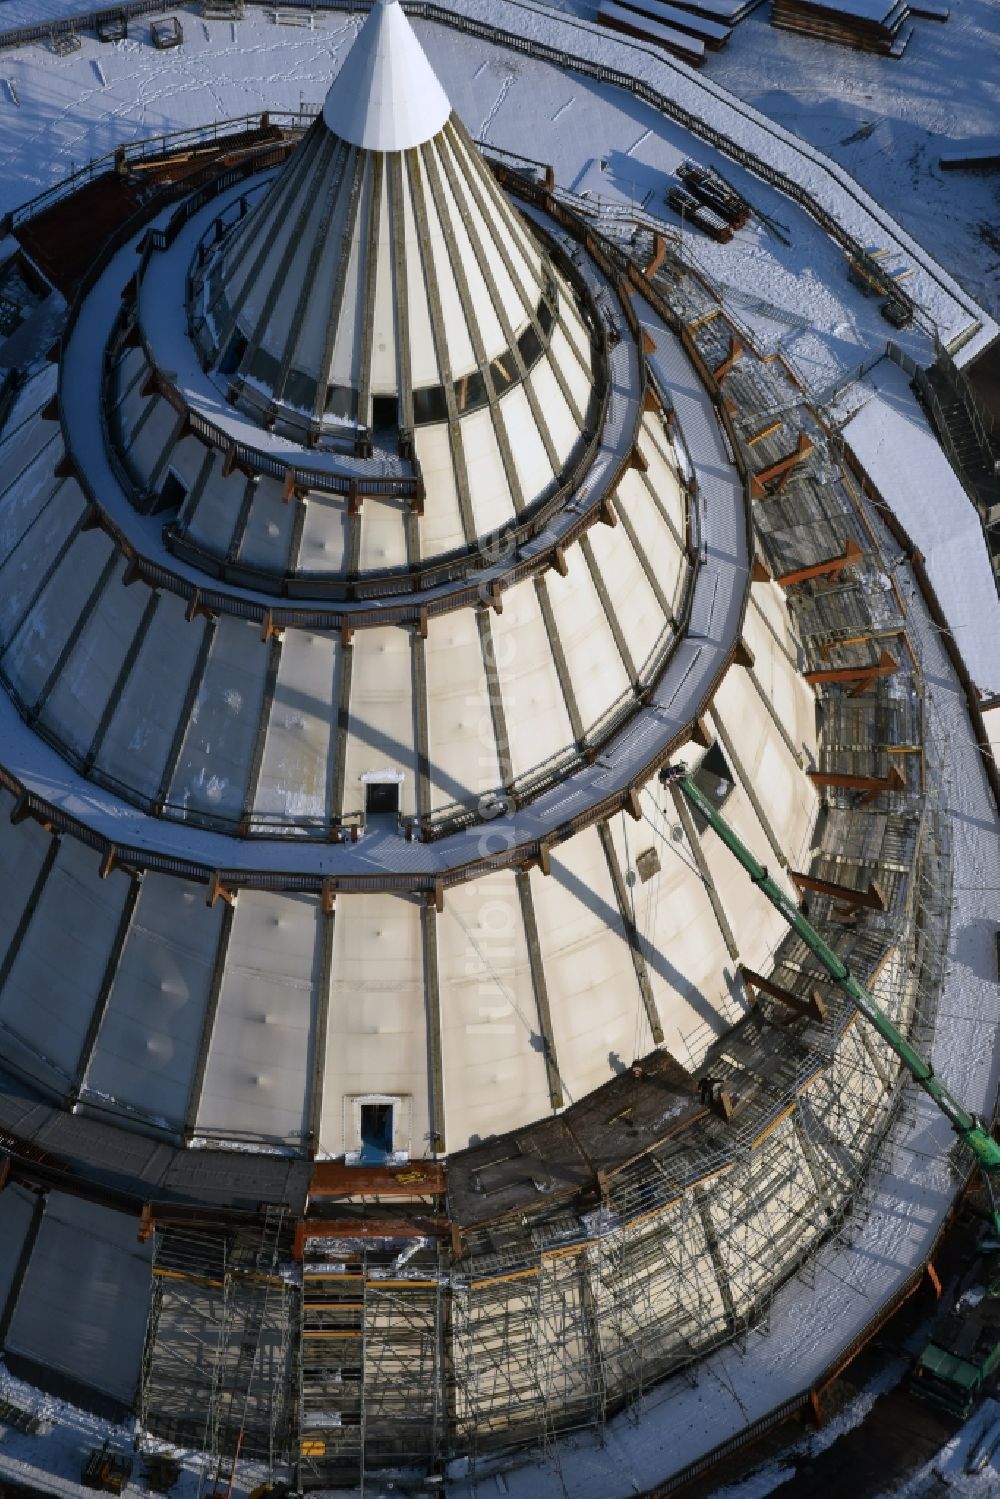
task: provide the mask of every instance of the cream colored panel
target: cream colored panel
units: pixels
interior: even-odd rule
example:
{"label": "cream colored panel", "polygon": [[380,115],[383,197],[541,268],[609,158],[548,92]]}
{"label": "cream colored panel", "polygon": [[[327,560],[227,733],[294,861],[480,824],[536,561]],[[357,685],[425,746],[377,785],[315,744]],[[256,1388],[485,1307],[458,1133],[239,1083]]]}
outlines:
{"label": "cream colored panel", "polygon": [[[495,221],[491,218],[489,222],[485,220],[470,192],[462,169],[458,167],[460,187],[466,199],[466,211],[464,215],[475,230],[484,254],[488,259],[502,307],[515,335],[523,328],[527,315],[525,306],[495,245],[496,236]],[[505,237],[504,246],[513,254],[513,249]],[[478,175],[474,165],[471,169],[474,177]],[[464,149],[460,144],[457,149],[464,154]]]}
{"label": "cream colored panel", "polygon": [[34,602],[29,615],[3,654],[3,670],[24,703],[31,705],[35,703],[64,646],[71,642],[80,629],[80,617],[114,548],[110,539],[99,530],[80,534],[55,570],[41,594]]}
{"label": "cream colored panel", "polygon": [[291,629],[284,633],[275,691],[269,718],[254,811],[254,826],[261,827],[273,820],[279,823],[303,819],[323,823],[328,817],[330,740],[336,717],[337,666],[338,648],[335,636]]}
{"label": "cream colored panel", "polygon": [[[264,477],[258,480],[243,536],[239,546],[238,561],[242,564],[281,574],[287,569],[289,549],[296,511],[295,501],[284,504],[281,497],[282,487],[278,480]],[[232,516],[235,523],[237,511]]]}
{"label": "cream colored panel", "polygon": [[112,1098],[152,1121],[177,1129],[184,1125],[196,1069],[225,904],[206,905],[204,887],[154,873],[145,874],[83,1091],[97,1100]]}
{"label": "cream colored panel", "polygon": [[452,268],[446,236],[437,214],[436,203],[424,168],[422,153],[418,154],[423,190],[423,196],[430,241],[422,246],[425,264],[430,261],[435,270],[452,378],[456,380],[476,367],[476,361],[458,288]]}
{"label": "cream colored panel", "polygon": [[300,543],[297,570],[303,572],[342,572],[346,566],[348,544],[346,506],[345,500],[341,497],[310,492],[306,500],[306,514]]}
{"label": "cream colored panel", "polygon": [[115,373],[115,403],[119,404],[124,395],[135,382],[146,366],[145,352],[140,346],[126,349],[116,366]]}
{"label": "cream colored panel", "polygon": [[474,1137],[488,1138],[548,1113],[550,1105],[543,1046],[515,877],[504,872],[448,889],[444,913],[436,919],[445,1085],[446,1139],[450,1150],[463,1149]]}
{"label": "cream colored panel", "polygon": [[[0,492],[5,506],[8,502],[7,495],[32,474],[28,482],[38,485],[57,482],[52,478],[52,468],[64,451],[59,427],[51,422],[44,421],[37,412],[15,427],[10,426],[10,416],[0,436]],[[44,398],[48,386],[39,393]]]}
{"label": "cream colored panel", "polygon": [[679,536],[684,537],[686,533],[686,501],[673,450],[667,443],[662,431],[657,431],[658,421],[656,417],[649,415],[644,417],[638,447],[648,464],[647,477],[654,492],[673,524]]}
{"label": "cream colored panel", "polygon": [[556,322],[553,329],[550,346],[550,359],[561,372],[579,409],[582,417],[586,419],[592,386],[587,373],[580,363],[560,322]]}
{"label": "cream colored panel", "polygon": [[[788,930],[786,921],[751,881],[740,864],[709,828],[701,836],[702,846],[713,881],[734,934],[741,962],[764,974],[771,971],[775,949]],[[727,798],[724,809],[726,819],[760,862],[768,866],[773,876],[794,902],[796,893],[787,876],[777,865],[745,792],[738,786]]]}
{"label": "cream colored panel", "polygon": [[544,356],[533,368],[528,378],[532,384],[557,453],[561,459],[566,459],[579,435],[580,430],[558,385],[547,356]]}
{"label": "cream colored panel", "polygon": [[422,557],[429,558],[466,545],[461,519],[448,428],[444,423],[417,427],[414,434],[415,450],[425,481],[427,496],[425,515],[418,521]]}
{"label": "cream colored panel", "polygon": [[410,366],[413,389],[441,384],[430,313],[419,237],[416,226],[411,197],[409,173],[404,163],[403,172],[403,225],[407,282],[407,295],[410,347]]}
{"label": "cream colored panel", "polygon": [[[162,407],[166,404],[161,397],[144,396],[140,393],[144,382],[140,381],[124,394],[118,409],[116,419],[117,435],[126,452],[130,449],[134,431],[152,399],[157,406]],[[153,420],[151,415],[147,420]]]}
{"label": "cream colored panel", "polygon": [[503,414],[525,503],[530,504],[553,479],[553,471],[526,395],[522,387],[518,384],[501,399],[500,407]]}
{"label": "cream colored panel", "polygon": [[347,748],[344,813],[364,808],[364,789],[361,778],[364,773],[390,770],[404,773],[399,803],[402,814],[411,816],[415,810],[414,772],[415,766],[412,695],[411,634],[407,629],[391,626],[359,630],[354,638],[349,729]]}
{"label": "cream colored panel", "polygon": [[[447,175],[439,163],[439,176],[459,259],[464,271],[481,340],[488,361],[507,348],[507,341],[495,309],[464,219],[464,213],[455,200]],[[426,149],[434,149],[439,158],[448,150],[439,135]]]}
{"label": "cream colored panel", "polygon": [[185,621],[185,601],[163,591],[151,625],[125,685],[100,750],[97,763],[101,770],[127,787],[154,796],[169,753],[206,625],[204,620]]}
{"label": "cream colored panel", "polygon": [[319,901],[314,897],[243,890],[238,896],[197,1119],[197,1130],[224,1136],[245,1136],[281,1141],[300,1141],[308,1128],[314,1034],[322,975],[322,917]]}
{"label": "cream colored panel", "polygon": [[100,855],[71,837],[63,839],[0,997],[0,1022],[24,1042],[39,1062],[30,1070],[56,1087],[74,1078],[129,887],[129,879],[122,872],[112,872],[106,880],[100,879]]}
{"label": "cream colored panel", "polygon": [[557,275],[559,291],[559,321],[564,330],[569,341],[576,353],[577,360],[588,373],[592,369],[591,348],[591,334],[577,307],[572,287],[562,277]]}
{"label": "cream colored panel", "polygon": [[[175,445],[170,454],[167,467],[173,470],[184,483],[189,491],[193,488],[205,460],[206,451],[203,445],[193,436],[187,436]],[[167,469],[164,469],[159,481],[161,488],[166,476]]]}
{"label": "cream colored panel", "polygon": [[59,549],[82,514],[84,507],[82,494],[75,481],[65,481],[53,489],[46,503],[44,488],[39,494],[40,504],[37,513],[32,514],[20,501],[22,493],[31,494],[33,484],[19,493],[10,515],[6,514],[10,501],[6,500],[0,508],[0,544],[7,542],[5,522],[9,520],[13,534],[0,557],[0,645],[7,645],[18,622]]}
{"label": "cream colored panel", "polygon": [[653,570],[663,592],[673,608],[677,610],[682,579],[687,570],[686,555],[663,518],[642,476],[634,469],[629,469],[616,492],[616,505],[627,514],[636,535],[638,543]]}
{"label": "cream colored panel", "polygon": [[5,894],[0,903],[0,964],[4,960],[49,849],[50,837],[32,817],[19,824],[10,823],[10,815],[15,805],[14,798],[5,791],[0,795],[0,888]]}
{"label": "cream colored panel", "polygon": [[358,208],[355,231],[351,238],[350,251],[346,273],[343,299],[329,375],[329,384],[357,387],[359,367],[360,334],[364,313],[364,271],[367,248],[368,228],[368,203],[372,188],[370,166],[366,172],[366,182]]}
{"label": "cream colored panel", "polygon": [[655,848],[662,868],[645,883],[636,876],[629,888],[652,989],[664,1034],[664,1045],[686,1066],[697,1067],[709,1043],[725,1030],[740,1013],[727,985],[727,971],[732,979],[732,965],[711,904],[694,862],[670,797],[645,791],[641,797],[645,818],[639,825],[619,814],[609,823],[622,876],[635,872],[638,853]]}
{"label": "cream colored panel", "polygon": [[126,445],[126,456],[130,466],[143,483],[147,483],[166,449],[177,426],[178,415],[166,400],[161,398],[157,401],[153,411],[135,435],[129,438]]}
{"label": "cream colored panel", "polygon": [[798,766],[777,732],[746,669],[730,668],[713,697],[713,705],[739,755],[742,767],[753,786],[774,833],[793,865],[800,867],[808,852],[810,837],[818,806],[816,791]]}
{"label": "cream colored panel", "polygon": [[571,547],[566,552],[567,574],[564,579],[554,569],[546,575],[546,584],[569,669],[580,714],[585,729],[596,723],[619,698],[630,693],[629,679],[591,575],[579,547]]}
{"label": "cream colored panel", "polygon": [[591,827],[561,845],[553,852],[549,877],[532,870],[531,885],[548,994],[556,1056],[569,1103],[603,1083],[649,1047],[645,1013],[605,857],[597,830]]}
{"label": "cream colored panel", "polygon": [[221,615],[216,624],[215,633],[168,796],[173,806],[238,822],[243,810],[246,778],[258,730],[269,651],[261,643],[258,623]]}
{"label": "cream colored panel", "polygon": [[320,1136],[320,1154],[337,1156],[358,1146],[353,1127],[354,1099],[368,1094],[403,1098],[393,1145],[419,1159],[429,1154],[429,1113],[427,1095],[427,1044],[420,911],[417,901],[382,893],[338,896],[335,919],[331,988]]}
{"label": "cream colored panel", "polygon": [[[388,171],[383,169],[378,220],[378,235],[376,259],[376,285],[372,334],[371,367],[371,389],[376,393],[395,393],[397,389],[397,372],[394,282],[392,255],[392,241],[393,227],[389,217],[388,198]],[[367,413],[359,412],[359,419],[363,422],[367,420]]]}
{"label": "cream colored panel", "polygon": [[361,526],[360,569],[363,571],[405,567],[407,561],[406,522],[409,506],[402,502],[365,499],[361,509]]}
{"label": "cream colored panel", "polygon": [[248,480],[242,473],[235,473],[224,480],[221,475],[221,460],[216,458],[203,489],[192,509],[188,513],[187,533],[191,539],[218,557],[226,557],[240,513]]}
{"label": "cream colored panel", "polygon": [[481,792],[498,789],[501,780],[479,636],[473,609],[462,609],[431,619],[425,649],[429,734],[429,763],[432,808],[475,799]]}
{"label": "cream colored panel", "polygon": [[489,407],[483,407],[462,419],[460,424],[463,442],[473,510],[478,534],[483,535],[498,529],[513,519],[515,512]]}
{"label": "cream colored panel", "polygon": [[814,757],[816,750],[816,724],[815,697],[813,689],[783,652],[756,609],[750,605],[745,613],[744,638],[755,657],[754,676],[771,701],[793,744],[808,757]]}
{"label": "cream colored panel", "polygon": [[529,579],[503,594],[503,612],[491,620],[514,775],[522,775],[573,744],[573,735],[534,585]]}
{"label": "cream colored panel", "polygon": [[88,750],[151,595],[145,586],[124,588],[114,571],[89,620],[78,636],[73,649],[48,697],[40,717],[41,722],[59,735],[62,743],[81,754]]}
{"label": "cream colored panel", "polygon": [[589,532],[593,552],[608,592],[616,607],[620,626],[627,641],[637,668],[640,672],[659,641],[667,622],[657,599],[636,555],[623,525],[619,522],[616,526],[595,525]]}

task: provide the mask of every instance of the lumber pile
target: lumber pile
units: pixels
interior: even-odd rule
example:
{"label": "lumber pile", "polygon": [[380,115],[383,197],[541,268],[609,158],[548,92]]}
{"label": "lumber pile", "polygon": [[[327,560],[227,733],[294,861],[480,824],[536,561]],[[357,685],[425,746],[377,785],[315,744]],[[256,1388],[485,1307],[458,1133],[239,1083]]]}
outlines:
{"label": "lumber pile", "polygon": [[[689,63],[703,62],[705,49],[718,50],[726,44],[735,25],[759,5],[763,0],[600,0],[597,19],[602,24],[660,46]],[[930,5],[935,0],[922,0]]]}
{"label": "lumber pile", "polygon": [[858,50],[896,58],[901,56],[914,30],[909,23],[910,8],[906,0],[772,0],[771,25],[816,38],[840,43]]}
{"label": "lumber pile", "polygon": [[688,34],[659,21],[648,18],[612,0],[601,0],[597,15],[599,23],[609,28],[657,45],[688,63],[698,65],[704,61],[705,47],[703,42]]}

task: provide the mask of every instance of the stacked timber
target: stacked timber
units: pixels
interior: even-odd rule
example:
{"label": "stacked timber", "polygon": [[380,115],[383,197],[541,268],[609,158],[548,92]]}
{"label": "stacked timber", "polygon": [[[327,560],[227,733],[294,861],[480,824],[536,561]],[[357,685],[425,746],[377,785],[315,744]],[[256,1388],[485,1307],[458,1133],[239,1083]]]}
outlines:
{"label": "stacked timber", "polygon": [[751,204],[715,170],[686,160],[677,169],[676,175],[686,190],[715,214],[736,229],[743,227],[750,220]]}
{"label": "stacked timber", "polygon": [[717,242],[725,243],[733,238],[734,230],[733,225],[713,209],[682,187],[678,186],[669,188],[666,195],[666,202],[689,224],[695,225]]}
{"label": "stacked timber", "polygon": [[782,29],[791,30],[819,39],[842,43],[855,49],[895,58],[901,57],[914,29],[909,23],[910,10],[907,0],[772,0],[771,24]]}
{"label": "stacked timber", "polygon": [[[734,26],[760,4],[762,0],[602,0],[598,10],[598,19],[603,24],[659,45],[690,63],[703,61],[704,49],[717,50],[726,44]],[[700,52],[691,46],[691,40],[702,45]]]}
{"label": "stacked timber", "polygon": [[654,44],[692,64],[699,65],[704,61],[705,49],[704,42],[676,28],[642,15],[612,0],[603,0],[598,9],[598,23],[612,29]]}

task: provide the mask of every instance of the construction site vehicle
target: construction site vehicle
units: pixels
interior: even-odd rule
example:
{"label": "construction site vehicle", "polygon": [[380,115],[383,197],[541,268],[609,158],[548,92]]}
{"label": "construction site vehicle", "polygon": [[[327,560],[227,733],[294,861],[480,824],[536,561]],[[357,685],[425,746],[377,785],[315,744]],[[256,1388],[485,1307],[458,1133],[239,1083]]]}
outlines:
{"label": "construction site vehicle", "polygon": [[[920,1055],[793,901],[769,875],[682,765],[660,771],[661,783],[675,784],[738,860],[754,884],[785,918],[828,974],[893,1051],[916,1082],[948,1120],[957,1137],[969,1148],[980,1170],[989,1197],[995,1241],[1000,1241],[1000,1216],[992,1184],[1000,1171],[1000,1147],[980,1120],[970,1113],[935,1073],[932,1065]],[[943,1319],[917,1364],[924,1393],[959,1414],[967,1415],[1000,1363],[1000,1261],[990,1258],[991,1269],[960,1294],[949,1319]]]}
{"label": "construction site vehicle", "polygon": [[683,219],[695,225],[717,242],[725,243],[732,239],[734,231],[730,223],[684,188],[679,186],[670,188],[666,195],[666,201]]}
{"label": "construction site vehicle", "polygon": [[182,45],[184,38],[183,29],[180,21],[175,15],[158,21],[154,21],[151,25],[151,39],[154,47],[160,50],[165,50]]}
{"label": "construction site vehicle", "polygon": [[741,228],[748,222],[751,212],[751,204],[716,171],[686,160],[676,170],[676,175],[690,193],[735,229]]}
{"label": "construction site vehicle", "polygon": [[122,9],[113,9],[98,13],[95,18],[95,27],[98,40],[103,43],[110,43],[125,39],[128,33],[128,18],[126,12]]}
{"label": "construction site vehicle", "polygon": [[86,1487],[121,1495],[128,1483],[132,1470],[132,1461],[129,1457],[109,1450],[109,1443],[105,1442],[101,1448],[91,1451],[88,1455],[81,1471],[81,1484]]}
{"label": "construction site vehicle", "polygon": [[929,1341],[918,1359],[912,1383],[913,1392],[965,1419],[970,1414],[979,1398],[987,1389],[1000,1366],[1000,1258],[994,1253],[979,1257],[961,1281],[949,1306],[935,1321]]}

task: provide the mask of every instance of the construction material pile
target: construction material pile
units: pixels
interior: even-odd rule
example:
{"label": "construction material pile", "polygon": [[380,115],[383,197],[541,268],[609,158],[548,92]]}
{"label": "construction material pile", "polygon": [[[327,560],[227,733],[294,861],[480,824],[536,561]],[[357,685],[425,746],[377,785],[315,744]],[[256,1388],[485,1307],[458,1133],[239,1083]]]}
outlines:
{"label": "construction material pile", "polygon": [[753,10],[761,0],[671,0],[667,4],[661,0],[601,0],[598,10],[598,19],[601,24],[660,46],[689,63],[699,64],[704,60],[705,50],[720,50],[729,39],[733,26]]}
{"label": "construction material pile", "polygon": [[911,10],[906,0],[772,0],[771,24],[782,29],[797,31],[815,38],[846,44],[856,49],[896,58],[901,56],[912,35],[913,27],[908,24]]}

